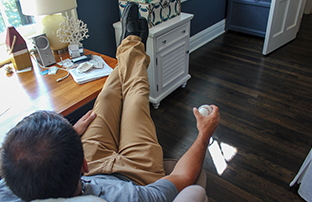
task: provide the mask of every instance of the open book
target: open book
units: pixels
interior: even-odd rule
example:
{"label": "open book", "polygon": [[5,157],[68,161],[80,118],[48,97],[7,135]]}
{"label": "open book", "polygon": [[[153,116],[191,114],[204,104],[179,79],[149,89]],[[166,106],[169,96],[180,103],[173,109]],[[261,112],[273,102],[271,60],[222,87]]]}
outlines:
{"label": "open book", "polygon": [[[69,69],[69,71],[76,83],[81,84],[95,80],[109,75],[113,70],[103,59],[102,57],[95,55],[93,55],[92,58],[88,63],[90,63],[94,66],[87,71],[83,73],[80,73],[79,68],[79,67],[73,69]],[[80,64],[81,65],[84,63]]]}

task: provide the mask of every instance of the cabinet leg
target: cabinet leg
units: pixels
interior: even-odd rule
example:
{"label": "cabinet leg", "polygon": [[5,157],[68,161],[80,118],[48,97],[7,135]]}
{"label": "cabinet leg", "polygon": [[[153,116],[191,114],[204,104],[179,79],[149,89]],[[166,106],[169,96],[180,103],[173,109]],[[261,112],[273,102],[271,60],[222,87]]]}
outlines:
{"label": "cabinet leg", "polygon": [[156,103],[152,103],[154,107],[154,109],[158,109],[159,108],[160,102]]}
{"label": "cabinet leg", "polygon": [[184,88],[186,87],[187,83],[188,82],[184,82],[181,87]]}

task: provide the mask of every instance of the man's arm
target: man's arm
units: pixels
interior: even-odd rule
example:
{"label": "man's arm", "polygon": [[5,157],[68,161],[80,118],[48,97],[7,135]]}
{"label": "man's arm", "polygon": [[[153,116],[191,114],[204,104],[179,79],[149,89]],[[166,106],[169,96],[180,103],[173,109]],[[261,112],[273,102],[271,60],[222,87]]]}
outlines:
{"label": "man's arm", "polygon": [[209,140],[218,126],[220,115],[218,111],[218,107],[211,105],[213,112],[208,116],[203,116],[199,113],[198,109],[194,108],[193,111],[197,121],[197,127],[199,131],[197,138],[189,149],[181,158],[176,165],[174,169],[170,175],[164,177],[163,179],[166,179],[172,182],[177,188],[179,192],[187,186],[194,184],[202,168],[202,166],[205,156],[207,148],[209,144]]}

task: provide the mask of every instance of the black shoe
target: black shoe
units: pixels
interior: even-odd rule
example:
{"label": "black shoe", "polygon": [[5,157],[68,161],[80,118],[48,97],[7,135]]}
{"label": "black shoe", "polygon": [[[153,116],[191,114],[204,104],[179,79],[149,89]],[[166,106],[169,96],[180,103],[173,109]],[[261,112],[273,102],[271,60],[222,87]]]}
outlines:
{"label": "black shoe", "polygon": [[140,35],[139,35],[141,38],[142,43],[145,45],[145,51],[146,49],[146,42],[149,34],[149,30],[148,23],[146,19],[147,18],[141,17],[140,16],[139,21]]}
{"label": "black shoe", "polygon": [[121,18],[122,29],[122,33],[120,39],[120,43],[121,43],[123,39],[130,35],[134,35],[138,36],[140,35],[139,26],[139,13],[138,6],[136,3],[132,2],[128,2],[127,5],[126,5]]}

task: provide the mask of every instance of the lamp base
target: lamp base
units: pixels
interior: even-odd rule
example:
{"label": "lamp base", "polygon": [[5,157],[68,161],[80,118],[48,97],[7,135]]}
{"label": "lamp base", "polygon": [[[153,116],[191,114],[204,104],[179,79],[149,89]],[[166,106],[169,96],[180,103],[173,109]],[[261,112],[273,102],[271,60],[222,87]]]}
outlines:
{"label": "lamp base", "polygon": [[62,43],[57,35],[57,31],[59,28],[60,23],[64,22],[65,18],[63,15],[59,14],[54,14],[50,15],[47,15],[43,18],[41,22],[42,24],[42,33],[45,33],[47,37],[49,40],[50,46],[53,51],[63,50],[65,47],[66,49],[69,44],[70,43]]}

